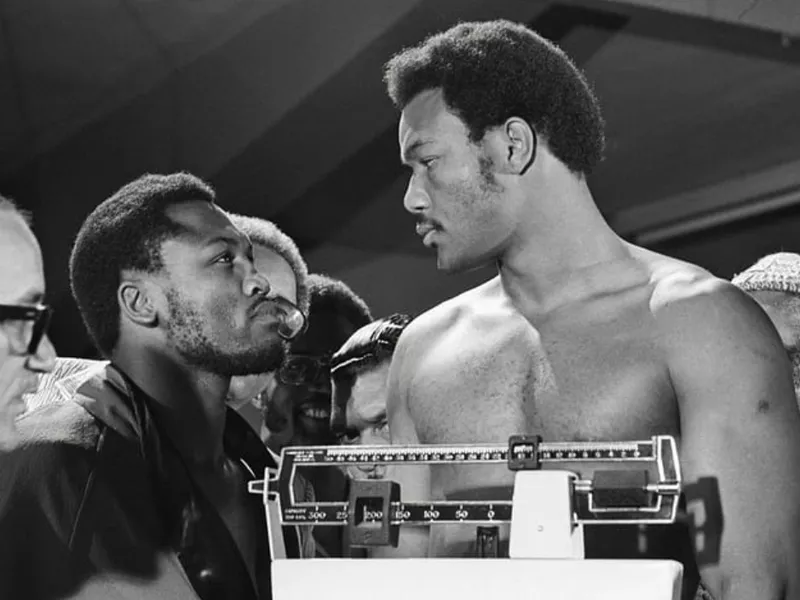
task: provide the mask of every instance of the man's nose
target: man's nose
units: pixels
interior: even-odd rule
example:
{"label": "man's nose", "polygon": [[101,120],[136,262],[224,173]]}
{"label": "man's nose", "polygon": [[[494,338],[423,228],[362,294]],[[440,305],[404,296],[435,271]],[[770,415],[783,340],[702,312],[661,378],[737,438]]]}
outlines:
{"label": "man's nose", "polygon": [[406,192],[404,196],[404,206],[407,211],[413,214],[420,213],[430,207],[430,199],[427,193],[420,184],[416,176],[412,175],[409,180]]}
{"label": "man's nose", "polygon": [[268,279],[253,267],[245,278],[243,283],[244,287],[244,291],[247,296],[268,295],[271,289]]}
{"label": "man's nose", "polygon": [[26,362],[26,369],[36,372],[50,372],[55,368],[56,353],[55,349],[48,336],[44,335],[40,341],[35,353],[29,356]]}
{"label": "man's nose", "polygon": [[380,433],[376,431],[372,428],[368,428],[362,432],[361,431],[360,443],[364,445],[387,445],[389,442],[387,438],[383,437]]}

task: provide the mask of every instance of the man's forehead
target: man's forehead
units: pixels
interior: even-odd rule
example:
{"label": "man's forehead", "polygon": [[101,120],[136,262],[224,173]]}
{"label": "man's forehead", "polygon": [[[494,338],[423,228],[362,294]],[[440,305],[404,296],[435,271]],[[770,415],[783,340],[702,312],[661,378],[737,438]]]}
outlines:
{"label": "man's forehead", "polygon": [[412,99],[402,111],[398,130],[400,147],[403,152],[407,152],[418,143],[424,141],[429,136],[459,133],[466,134],[466,128],[460,118],[448,109],[440,90],[425,90]]}
{"label": "man's forehead", "polygon": [[778,308],[784,308],[789,307],[793,308],[800,307],[800,296],[792,293],[778,290],[757,290],[749,292],[760,304]]}
{"label": "man's forehead", "polygon": [[385,411],[386,403],[386,385],[389,367],[389,361],[384,361],[378,364],[374,364],[365,369],[361,370],[356,374],[348,401],[348,417],[370,420]]}
{"label": "man's forehead", "polygon": [[0,303],[32,303],[38,301],[44,293],[44,279],[41,253],[37,242],[31,230],[19,215],[3,210],[0,214]]}
{"label": "man's forehead", "polygon": [[206,201],[198,200],[179,203],[167,207],[165,214],[170,220],[184,228],[190,237],[202,238],[209,237],[225,232],[240,235],[224,212],[218,206]]}

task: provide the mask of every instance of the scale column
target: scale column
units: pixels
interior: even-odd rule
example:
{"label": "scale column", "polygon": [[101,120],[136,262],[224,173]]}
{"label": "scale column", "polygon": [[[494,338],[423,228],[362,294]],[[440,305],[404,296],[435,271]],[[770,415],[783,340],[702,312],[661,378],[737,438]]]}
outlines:
{"label": "scale column", "polygon": [[576,478],[575,474],[565,471],[522,470],[515,473],[515,480],[510,532],[509,553],[510,558],[584,558],[583,528],[574,518],[573,497],[573,482]]}

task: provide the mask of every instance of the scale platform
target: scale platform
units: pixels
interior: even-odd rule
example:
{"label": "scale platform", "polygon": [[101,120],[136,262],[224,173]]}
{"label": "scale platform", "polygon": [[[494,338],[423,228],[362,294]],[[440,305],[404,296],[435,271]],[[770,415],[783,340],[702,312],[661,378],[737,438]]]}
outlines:
{"label": "scale platform", "polygon": [[[512,436],[507,445],[388,446],[343,446],[284,448],[279,469],[266,473],[267,479],[250,482],[249,492],[264,496],[272,552],[273,596],[277,600],[300,600],[320,594],[328,598],[373,599],[379,588],[381,598],[451,598],[463,600],[494,598],[551,599],[677,600],[680,596],[683,568],[677,561],[583,559],[583,526],[618,524],[672,524],[676,518],[682,483],[675,438],[657,435],[649,440],[625,442],[542,442],[538,436]],[[344,502],[299,502],[294,493],[296,476],[304,468],[374,464],[444,464],[449,463],[504,463],[515,474],[512,500],[403,502],[399,484],[384,480],[352,480],[349,499]],[[400,527],[411,525],[436,525],[445,523],[473,523],[484,526],[510,522],[509,558],[321,559],[286,558],[282,526],[346,526],[352,546],[396,546]]]}
{"label": "scale platform", "polygon": [[433,559],[315,559],[274,561],[272,570],[273,596],[274,600],[307,600],[318,598],[331,600],[502,600],[680,600],[683,566],[674,561],[634,560],[516,559],[438,558]]}

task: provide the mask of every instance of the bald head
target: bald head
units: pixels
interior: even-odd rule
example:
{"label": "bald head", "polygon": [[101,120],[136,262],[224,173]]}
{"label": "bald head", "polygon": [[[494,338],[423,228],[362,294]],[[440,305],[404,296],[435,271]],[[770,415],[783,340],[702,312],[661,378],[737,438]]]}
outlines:
{"label": "bald head", "polygon": [[46,334],[31,354],[30,349],[34,326],[33,319],[20,316],[19,310],[27,310],[27,306],[40,304],[44,300],[45,287],[42,258],[39,245],[24,216],[8,201],[4,201],[0,207],[0,302],[2,314],[0,325],[0,441],[13,439],[15,419],[24,409],[22,395],[36,390],[38,382],[38,374],[52,370],[55,360],[55,352]]}

